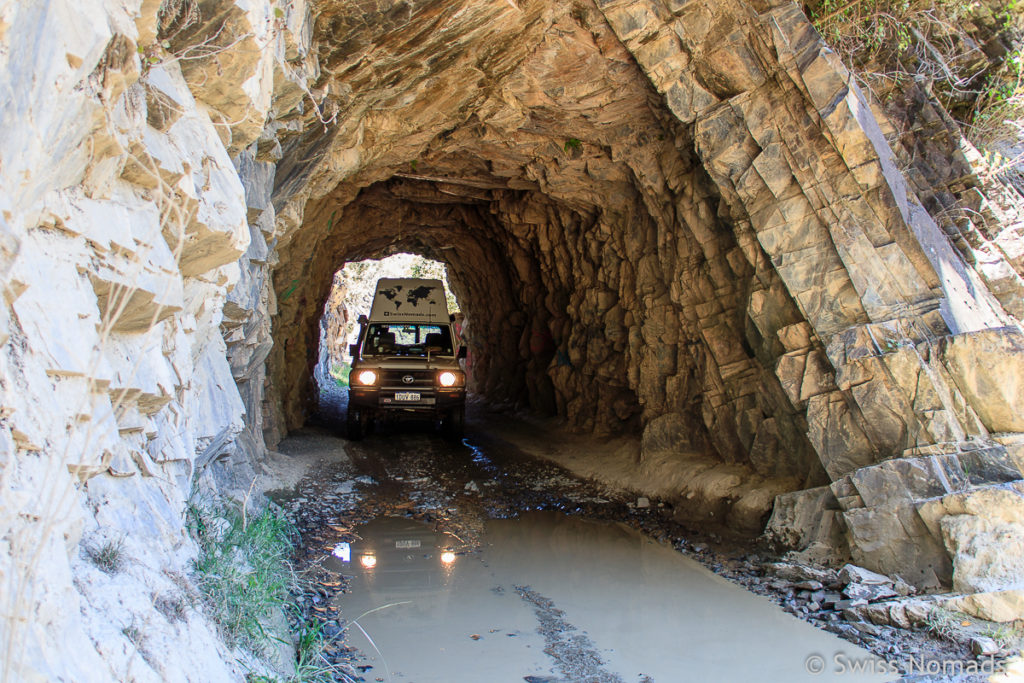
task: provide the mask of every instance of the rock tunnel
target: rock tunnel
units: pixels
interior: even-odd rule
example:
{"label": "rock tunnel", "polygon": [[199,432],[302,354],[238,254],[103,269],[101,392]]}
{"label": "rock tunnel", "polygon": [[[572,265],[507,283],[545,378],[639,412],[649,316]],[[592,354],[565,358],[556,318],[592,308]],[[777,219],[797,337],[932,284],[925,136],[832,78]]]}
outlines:
{"label": "rock tunnel", "polygon": [[[634,3],[497,3],[469,8],[457,4],[397,5],[367,25],[358,9],[323,11],[311,24],[325,100],[298,125],[272,123],[242,157],[272,173],[277,263],[270,269],[275,297],[265,427],[269,440],[301,425],[316,408],[312,369],[316,362],[319,318],[335,271],[342,263],[404,250],[446,262],[473,333],[476,392],[487,401],[563,416],[571,428],[600,437],[628,434],[638,437],[637,461],[692,458],[695,483],[686,500],[696,520],[714,514],[745,533],[760,533],[774,508],[773,531],[789,543],[850,547],[861,561],[925,584],[950,582],[951,562],[924,522],[892,517],[926,492],[906,489],[906,477],[961,477],[975,459],[994,457],[990,484],[1014,480],[1020,474],[1004,451],[984,450],[991,433],[1017,430],[974,409],[963,392],[983,392],[966,359],[985,352],[988,338],[1019,340],[1014,320],[915,197],[865,98],[796,6],[639,6]],[[856,539],[889,538],[883,548]]]}
{"label": "rock tunnel", "polygon": [[[711,455],[757,481],[759,493],[807,488],[829,481],[807,438],[805,417],[792,405],[771,369],[782,353],[811,349],[810,328],[750,231],[743,232],[698,155],[696,111],[672,111],[595,7],[574,8],[497,9],[516,18],[505,54],[491,57],[506,73],[476,66],[496,94],[476,93],[470,100],[454,85],[467,77],[459,45],[423,45],[421,51],[445,55],[445,69],[430,74],[425,96],[454,92],[458,99],[423,110],[419,99],[396,106],[386,100],[370,108],[411,123],[422,117],[422,132],[405,128],[392,140],[361,140],[377,159],[306,204],[293,238],[279,249],[281,263],[273,273],[279,308],[269,372],[280,397],[282,431],[300,426],[311,411],[318,321],[334,270],[344,261],[379,256],[387,249],[413,250],[446,263],[472,329],[477,393],[486,399],[563,416],[575,428],[601,437],[625,432],[642,436],[646,452]],[[282,143],[275,190],[282,202],[310,179],[293,159],[332,155],[335,142],[315,126]],[[401,61],[392,68],[404,80],[389,90],[418,93],[415,68]],[[728,95],[727,86],[693,82],[705,105]],[[398,42],[425,32],[414,20],[387,35]],[[739,521],[750,530],[764,525],[764,503]],[[798,338],[787,349],[777,334],[785,327]],[[520,39],[535,30],[538,36],[527,46]],[[344,59],[332,52],[325,64]]]}
{"label": "rock tunnel", "polygon": [[[484,401],[561,417],[576,433],[635,438],[637,463],[692,462],[693,480],[679,495],[696,521],[712,513],[736,531],[855,560],[921,586],[947,586],[978,595],[976,610],[998,610],[1020,592],[999,537],[1019,522],[994,508],[1023,510],[1024,341],[1019,324],[1022,263],[1012,216],[991,209],[939,107],[925,98],[899,125],[930,124],[930,152],[923,155],[856,83],[795,3],[770,1],[408,0],[303,3],[147,2],[69,30],[87,9],[19,10],[0,22],[0,38],[28,25],[49,25],[46,80],[4,105],[14,135],[4,142],[6,267],[5,359],[18,389],[5,388],[10,452],[66,451],[86,411],[60,408],[64,422],[47,419],[28,398],[63,391],[113,415],[101,435],[66,462],[70,482],[88,483],[82,499],[112,505],[135,496],[120,481],[140,481],[171,502],[189,495],[190,480],[210,472],[217,487],[239,487],[267,453],[315,412],[319,325],[334,273],[346,263],[406,250],[443,262],[469,322],[475,359],[474,390]],[[68,311],[93,326],[82,334],[103,361],[93,366],[57,339],[45,300],[64,286]],[[20,124],[16,117],[49,98],[68,106]],[[12,89],[28,77],[4,55],[5,84]],[[995,549],[978,563],[968,548],[980,538]],[[992,220],[949,219],[951,205]],[[131,223],[130,240],[103,227]]]}

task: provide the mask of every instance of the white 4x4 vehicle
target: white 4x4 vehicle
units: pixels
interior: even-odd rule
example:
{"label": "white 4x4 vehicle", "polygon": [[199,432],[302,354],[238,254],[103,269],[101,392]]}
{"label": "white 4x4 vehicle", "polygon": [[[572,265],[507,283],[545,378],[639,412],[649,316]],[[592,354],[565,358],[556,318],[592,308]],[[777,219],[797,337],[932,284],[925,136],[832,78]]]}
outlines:
{"label": "white 4x4 vehicle", "polygon": [[465,413],[465,374],[457,361],[465,356],[465,348],[457,346],[442,281],[426,279],[380,279],[377,284],[369,318],[361,315],[358,342],[350,346],[352,358],[347,419],[348,437],[354,440],[362,439],[376,420],[413,415],[432,417],[441,421],[446,437],[459,441],[463,436]]}

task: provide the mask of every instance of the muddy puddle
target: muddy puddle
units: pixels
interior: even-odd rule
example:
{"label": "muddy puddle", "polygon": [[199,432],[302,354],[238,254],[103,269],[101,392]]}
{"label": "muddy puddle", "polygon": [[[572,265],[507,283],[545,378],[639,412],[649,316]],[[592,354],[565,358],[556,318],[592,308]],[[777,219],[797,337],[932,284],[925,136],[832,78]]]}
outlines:
{"label": "muddy puddle", "polygon": [[880,671],[868,652],[782,612],[777,606],[711,573],[696,562],[621,525],[595,522],[552,512],[534,512],[517,518],[487,521],[480,552],[455,555],[461,539],[406,518],[381,517],[357,529],[361,540],[337,546],[325,567],[351,577],[348,593],[335,598],[347,629],[347,642],[363,654],[354,661],[367,681],[471,683],[585,681],[589,683],[709,681],[884,681],[894,677],[863,672]]}

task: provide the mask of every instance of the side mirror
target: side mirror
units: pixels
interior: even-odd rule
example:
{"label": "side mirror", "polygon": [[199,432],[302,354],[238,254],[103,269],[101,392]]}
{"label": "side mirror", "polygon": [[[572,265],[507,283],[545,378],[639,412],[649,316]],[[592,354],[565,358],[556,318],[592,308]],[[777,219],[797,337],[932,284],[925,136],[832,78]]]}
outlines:
{"label": "side mirror", "polygon": [[468,350],[466,346],[459,346],[457,353],[457,359],[463,359],[467,358]]}
{"label": "side mirror", "polygon": [[358,318],[357,320],[358,324],[363,325],[367,324],[368,323],[368,319],[366,315],[365,314],[361,314]]}
{"label": "side mirror", "polygon": [[349,344],[349,351],[350,355],[354,358],[358,356],[359,348],[359,344],[358,343],[354,344]]}

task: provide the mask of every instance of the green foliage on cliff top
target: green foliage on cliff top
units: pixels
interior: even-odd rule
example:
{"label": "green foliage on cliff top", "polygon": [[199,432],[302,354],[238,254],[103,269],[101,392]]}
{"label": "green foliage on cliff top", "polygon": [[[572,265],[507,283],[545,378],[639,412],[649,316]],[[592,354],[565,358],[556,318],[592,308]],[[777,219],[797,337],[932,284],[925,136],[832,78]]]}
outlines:
{"label": "green foliage on cliff top", "polygon": [[898,92],[908,80],[926,84],[961,125],[967,138],[980,149],[994,172],[1024,163],[1024,159],[1012,158],[1024,130],[1024,0],[808,0],[804,8],[821,34],[865,85],[884,100],[889,93]]}

